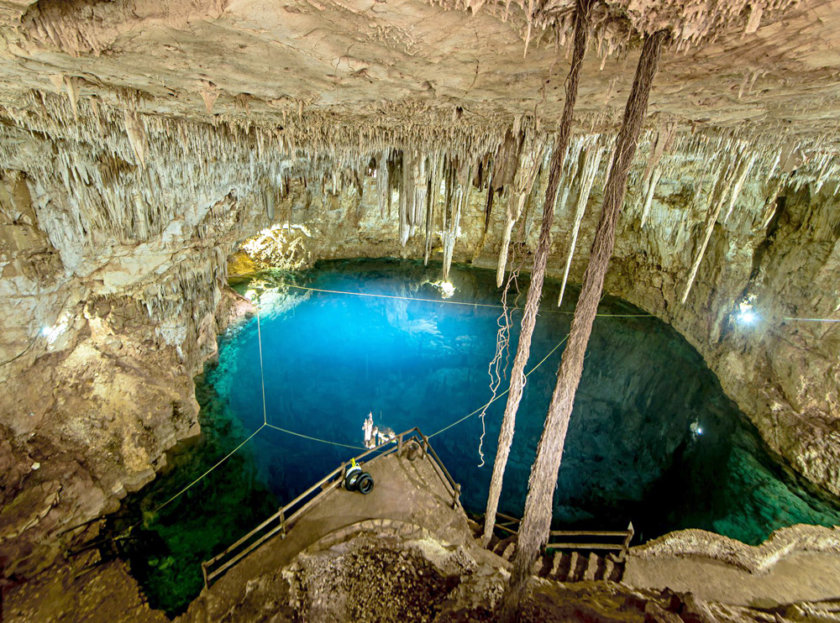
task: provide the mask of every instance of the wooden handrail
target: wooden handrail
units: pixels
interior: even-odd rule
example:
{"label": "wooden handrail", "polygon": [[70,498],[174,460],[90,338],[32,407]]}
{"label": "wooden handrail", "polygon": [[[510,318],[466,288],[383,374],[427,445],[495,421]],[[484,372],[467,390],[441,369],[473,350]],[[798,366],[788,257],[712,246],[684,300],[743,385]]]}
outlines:
{"label": "wooden handrail", "polygon": [[[625,556],[629,549],[629,545],[634,535],[634,529],[631,521],[626,530],[616,531],[594,530],[553,530],[549,532],[550,537],[603,537],[622,538],[621,543],[576,542],[567,542],[547,543],[545,549],[590,549],[613,550],[622,551],[621,557]],[[514,535],[519,532],[510,526],[521,523],[520,519],[497,511],[496,516],[502,518],[502,521],[497,521],[493,527]]]}
{"label": "wooden handrail", "polygon": [[624,545],[616,543],[615,544],[601,543],[546,543],[546,549],[578,549],[587,550],[592,549],[613,550],[617,550],[619,551],[624,549]]}
{"label": "wooden handrail", "polygon": [[[343,475],[349,463],[345,462],[324,477],[277,511],[220,553],[208,560],[201,563],[203,579],[206,587],[215,579],[270,538],[280,532],[285,537],[286,528],[292,525],[303,513],[314,505],[324,495],[341,485]],[[404,443],[415,435],[422,441],[422,447],[428,451],[436,472],[453,496],[453,507],[459,503],[460,485],[455,482],[430,444],[428,438],[415,426],[378,446],[367,450],[353,459],[357,462],[376,453],[378,459],[403,449]]]}

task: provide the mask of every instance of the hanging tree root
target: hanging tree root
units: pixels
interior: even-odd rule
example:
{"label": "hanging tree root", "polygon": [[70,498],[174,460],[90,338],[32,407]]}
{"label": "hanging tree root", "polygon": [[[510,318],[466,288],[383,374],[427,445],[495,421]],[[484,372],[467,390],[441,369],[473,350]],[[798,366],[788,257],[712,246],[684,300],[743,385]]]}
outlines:
{"label": "hanging tree root", "polygon": [[646,38],[638,64],[636,74],[617,139],[613,165],[605,187],[601,217],[596,232],[566,347],[563,353],[557,381],[531,473],[523,520],[520,526],[510,582],[503,599],[499,620],[505,623],[517,620],[522,594],[541,547],[547,542],[552,516],[552,502],[565,440],[577,388],[582,374],[584,357],[603,287],[604,279],[614,245],[616,224],[623,203],[628,175],[647,107],[650,90],[667,33],[660,30]]}
{"label": "hanging tree root", "polygon": [[[502,311],[497,320],[497,332],[495,353],[488,366],[488,374],[490,378],[489,386],[491,393],[490,399],[482,408],[478,415],[482,425],[482,433],[480,438],[478,451],[480,459],[479,467],[483,467],[485,463],[482,447],[485,434],[485,418],[487,409],[495,401],[506,369],[509,361],[510,351],[511,308],[508,302],[508,298],[512,284],[519,293],[518,276],[522,267],[521,263],[513,268],[509,274],[501,297]],[[515,246],[512,254],[515,255]]]}
{"label": "hanging tree root", "polygon": [[546,265],[551,242],[550,231],[553,223],[556,198],[565,155],[569,141],[581,67],[586,48],[590,19],[592,0],[577,0],[577,6],[573,57],[566,85],[566,97],[557,139],[552,156],[545,198],[542,224],[523,316],[516,354],[511,374],[510,389],[500,432],[488,497],[482,543],[486,547],[492,538],[504,474],[514,434],[516,413],[524,390],[525,380],[524,372],[528,359],[544,281]]}

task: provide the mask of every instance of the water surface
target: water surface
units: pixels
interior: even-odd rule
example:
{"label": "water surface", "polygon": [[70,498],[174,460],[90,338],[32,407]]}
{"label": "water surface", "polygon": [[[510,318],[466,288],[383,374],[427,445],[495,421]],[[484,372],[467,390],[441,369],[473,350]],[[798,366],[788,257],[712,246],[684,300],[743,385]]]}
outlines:
{"label": "water surface", "polygon": [[[242,292],[260,299],[260,323],[251,320],[220,338],[219,361],[196,380],[202,410],[203,438],[175,452],[175,467],[128,501],[129,516],[146,519],[130,560],[154,603],[175,612],[201,587],[199,560],[211,556],[360,449],[363,420],[371,412],[376,423],[399,432],[418,425],[428,436],[454,478],[461,483],[466,510],[483,512],[505,398],[489,406],[483,419],[475,416],[445,429],[491,399],[487,367],[495,352],[500,307],[494,272],[453,266],[454,296],[445,300],[436,286],[440,268],[397,259],[323,262],[298,274],[266,273],[233,285]],[[564,452],[554,504],[555,525],[622,529],[632,520],[641,541],[681,528],[703,528],[755,545],[779,527],[800,523],[831,525],[840,521],[837,501],[821,497],[769,452],[752,426],[724,392],[697,352],[673,328],[619,299],[604,297],[593,330]],[[552,390],[577,291],[569,289],[562,309],[555,306],[560,284],[548,279],[528,369],[545,360],[527,379],[499,510],[521,517],[530,468]],[[149,516],[148,510],[188,483],[266,422],[323,441],[316,441],[265,428],[221,468],[161,513]],[[521,313],[515,308],[510,346],[502,355],[508,369],[513,358]],[[509,298],[513,306],[524,304],[527,278]],[[260,369],[260,334],[264,372],[265,414]],[[319,291],[328,290],[381,296],[362,296]]]}

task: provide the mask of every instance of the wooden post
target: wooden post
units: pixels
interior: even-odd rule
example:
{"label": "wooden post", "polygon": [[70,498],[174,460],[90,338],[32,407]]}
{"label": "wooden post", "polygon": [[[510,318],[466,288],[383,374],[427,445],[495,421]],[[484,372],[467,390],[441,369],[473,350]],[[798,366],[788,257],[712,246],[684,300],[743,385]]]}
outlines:
{"label": "wooden post", "polygon": [[208,588],[208,580],[206,563],[202,561],[201,566],[204,584],[205,589]]}
{"label": "wooden post", "polygon": [[459,502],[461,491],[461,484],[456,483],[454,488],[453,499],[453,508],[458,508]]}
{"label": "wooden post", "polygon": [[623,544],[623,548],[621,554],[621,560],[625,559],[629,552],[629,545],[633,538],[634,534],[634,528],[631,520],[628,525],[627,531],[627,535],[624,540]]}
{"label": "wooden post", "polygon": [[286,538],[285,514],[284,508],[279,509],[279,517],[281,528],[280,535],[282,540]]}

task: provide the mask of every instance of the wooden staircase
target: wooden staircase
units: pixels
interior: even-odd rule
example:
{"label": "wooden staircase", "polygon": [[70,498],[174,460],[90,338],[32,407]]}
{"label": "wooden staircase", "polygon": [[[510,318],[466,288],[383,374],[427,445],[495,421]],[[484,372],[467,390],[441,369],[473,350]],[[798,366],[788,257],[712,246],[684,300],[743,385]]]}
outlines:
{"label": "wooden staircase", "polygon": [[[582,537],[605,537],[622,538],[622,543],[563,542],[553,547],[551,541],[535,563],[533,573],[541,577],[561,582],[602,581],[621,582],[625,569],[626,552],[633,534],[632,523],[626,531],[552,531],[552,537],[565,537],[567,542]],[[513,527],[518,527],[519,519],[499,514],[500,520],[487,549],[512,562],[516,546],[516,531]],[[470,521],[476,539],[481,536],[482,524]],[[614,550],[605,552],[597,550]]]}

